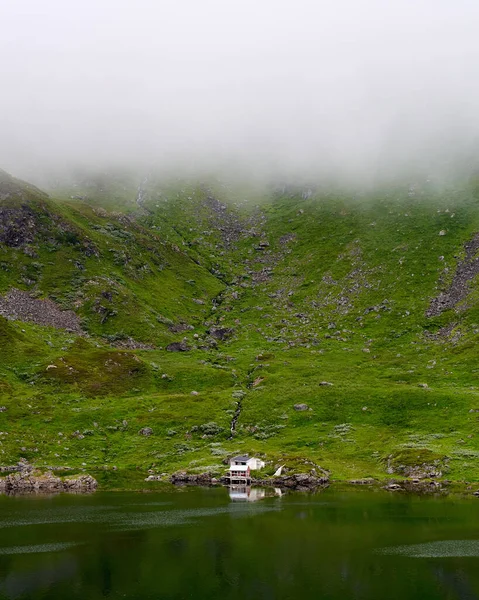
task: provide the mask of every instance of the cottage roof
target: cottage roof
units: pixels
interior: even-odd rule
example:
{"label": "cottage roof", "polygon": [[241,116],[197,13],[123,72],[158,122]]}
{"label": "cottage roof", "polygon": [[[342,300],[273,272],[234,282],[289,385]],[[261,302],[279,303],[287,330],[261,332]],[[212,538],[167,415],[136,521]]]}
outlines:
{"label": "cottage roof", "polygon": [[242,462],[246,462],[251,458],[247,455],[240,455],[230,459],[230,463],[231,461]]}

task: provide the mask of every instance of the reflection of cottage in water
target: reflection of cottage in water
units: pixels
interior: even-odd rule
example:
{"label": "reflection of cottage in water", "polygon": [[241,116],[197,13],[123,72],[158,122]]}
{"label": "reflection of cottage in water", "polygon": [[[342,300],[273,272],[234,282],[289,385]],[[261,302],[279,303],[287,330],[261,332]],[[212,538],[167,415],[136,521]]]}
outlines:
{"label": "reflection of cottage in water", "polygon": [[229,489],[229,496],[232,501],[239,501],[254,502],[261,499],[265,497],[265,490],[258,488],[252,488],[249,486],[232,485]]}
{"label": "reflection of cottage in water", "polygon": [[251,471],[262,469],[265,465],[264,461],[255,457],[250,457],[247,455],[240,455],[242,456],[237,456],[230,459],[229,468],[227,476],[229,480],[230,484],[244,484],[248,485],[251,481]]}

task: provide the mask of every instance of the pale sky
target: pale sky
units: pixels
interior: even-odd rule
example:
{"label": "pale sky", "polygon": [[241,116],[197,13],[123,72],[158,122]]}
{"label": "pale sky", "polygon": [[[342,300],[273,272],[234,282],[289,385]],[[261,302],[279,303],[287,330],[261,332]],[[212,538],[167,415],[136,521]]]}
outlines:
{"label": "pale sky", "polygon": [[97,167],[120,163],[144,166],[172,164],[209,168],[240,165],[254,171],[334,173],[347,178],[419,164],[439,167],[469,153],[479,140],[479,2],[473,0],[61,0],[0,0],[0,166],[20,176],[35,168],[85,164]]}

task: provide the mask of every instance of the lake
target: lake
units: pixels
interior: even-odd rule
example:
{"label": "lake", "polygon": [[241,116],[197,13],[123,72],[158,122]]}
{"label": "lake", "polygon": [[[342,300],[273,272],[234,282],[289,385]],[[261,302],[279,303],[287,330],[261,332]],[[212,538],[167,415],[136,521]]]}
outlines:
{"label": "lake", "polygon": [[226,489],[188,489],[158,493],[108,492],[86,496],[64,495],[49,497],[0,497],[0,598],[72,599],[93,600],[98,598],[173,599],[353,599],[376,600],[479,599],[479,499],[454,497],[434,498],[364,490],[341,492],[331,488],[315,495],[299,494],[265,497],[256,502],[232,501]]}

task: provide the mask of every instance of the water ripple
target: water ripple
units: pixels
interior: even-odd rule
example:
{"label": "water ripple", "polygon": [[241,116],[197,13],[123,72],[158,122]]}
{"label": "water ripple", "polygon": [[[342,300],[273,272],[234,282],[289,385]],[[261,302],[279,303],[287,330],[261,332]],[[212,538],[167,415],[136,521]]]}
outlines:
{"label": "water ripple", "polygon": [[0,555],[29,554],[39,553],[56,552],[64,550],[78,545],[78,543],[72,542],[66,542],[62,543],[57,543],[43,544],[20,546],[16,546],[0,548]]}
{"label": "water ripple", "polygon": [[420,544],[406,545],[383,548],[376,551],[377,553],[385,555],[398,555],[417,558],[444,558],[475,557],[479,557],[479,540],[444,540]]}

